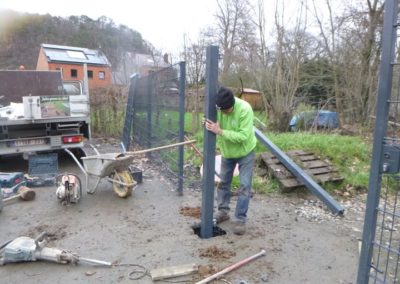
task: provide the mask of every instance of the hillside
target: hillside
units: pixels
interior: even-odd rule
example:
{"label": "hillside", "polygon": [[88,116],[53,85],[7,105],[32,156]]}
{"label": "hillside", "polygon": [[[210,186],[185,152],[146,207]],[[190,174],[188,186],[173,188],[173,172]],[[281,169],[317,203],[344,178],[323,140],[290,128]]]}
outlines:
{"label": "hillside", "polygon": [[95,20],[84,15],[78,16],[71,16],[67,18],[52,16],[48,14],[44,15],[34,14],[22,14],[11,11],[0,11],[0,69],[17,69],[19,65],[23,64],[27,69],[35,69],[38,55],[41,43],[85,47],[91,49],[100,49],[105,54],[112,64],[113,68],[117,68],[125,52],[149,53],[151,47],[148,43],[144,41],[140,33],[123,25],[116,25],[112,19],[103,16]]}

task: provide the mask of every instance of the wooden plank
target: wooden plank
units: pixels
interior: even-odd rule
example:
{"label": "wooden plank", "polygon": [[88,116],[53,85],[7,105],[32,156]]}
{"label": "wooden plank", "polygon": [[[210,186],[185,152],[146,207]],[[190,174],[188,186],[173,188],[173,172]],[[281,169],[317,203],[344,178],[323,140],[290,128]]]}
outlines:
{"label": "wooden plank", "polygon": [[313,153],[311,152],[306,152],[303,150],[290,150],[286,152],[288,153],[286,154],[291,155],[297,156],[308,155],[313,155]]}
{"label": "wooden plank", "polygon": [[270,159],[263,159],[263,160],[267,165],[280,164],[282,163],[277,159],[272,158]]}
{"label": "wooden plank", "polygon": [[330,165],[326,165],[328,164],[320,160],[315,160],[317,161],[303,162],[302,163],[303,168],[313,169],[314,168],[325,167]]}
{"label": "wooden plank", "polygon": [[339,181],[344,179],[341,177],[329,174],[320,174],[322,175],[317,175],[313,176],[318,183],[324,183],[326,182]]}
{"label": "wooden plank", "polygon": [[[321,175],[313,176],[314,180],[319,184],[329,182],[334,182],[343,180],[343,178],[338,176],[332,176],[328,174],[325,174]],[[288,177],[290,178],[283,179],[279,179],[279,180],[284,188],[288,189],[291,188],[299,187],[304,185],[303,183],[298,181],[295,177]]]}
{"label": "wooden plank", "polygon": [[[298,166],[299,166],[311,177],[319,184],[327,182],[338,181],[343,180],[343,177],[338,176],[338,172],[329,162],[320,160],[311,153],[300,150],[292,150],[287,152]],[[282,185],[283,189],[292,189],[297,187],[304,186],[304,184],[298,180],[275,156],[268,152],[260,154],[267,167],[272,173],[280,182]]]}
{"label": "wooden plank", "polygon": [[303,186],[303,184],[299,182],[296,178],[292,177],[294,178],[282,179],[279,180],[284,188],[287,189]]}
{"label": "wooden plank", "polygon": [[277,163],[281,163],[280,162],[274,155],[267,153],[262,153],[261,156],[262,159],[267,165],[273,163],[273,164]]}
{"label": "wooden plank", "polygon": [[[297,156],[293,155],[289,155],[290,158],[295,161],[307,162],[308,161],[319,160],[312,154],[309,154],[305,155]],[[276,163],[275,164],[280,163],[280,162],[274,155],[270,154],[262,153],[264,154],[261,154],[261,157],[266,164]]]}
{"label": "wooden plank", "polygon": [[[291,158],[294,159],[298,159],[302,161],[314,160],[318,159],[311,153],[306,153],[302,151],[303,152],[298,155],[296,152],[290,153],[288,151],[287,155]],[[273,154],[269,153],[266,152],[261,154],[262,159],[267,163],[273,162],[277,163],[280,162]]]}
{"label": "wooden plank", "polygon": [[[273,165],[269,165],[269,167],[273,174],[278,174],[281,176],[290,177],[294,177],[294,175],[281,164],[277,164]],[[338,173],[336,172],[338,171],[330,166],[329,167],[325,167],[309,169],[304,170],[305,172],[311,176],[320,174],[329,173]]]}
{"label": "wooden plank", "polygon": [[183,265],[173,266],[169,267],[161,268],[154,269],[150,271],[150,274],[153,281],[176,277],[187,275],[198,271],[198,266],[195,264],[185,264]]}
{"label": "wooden plank", "polygon": [[337,170],[330,166],[325,166],[327,167],[314,168],[310,169],[306,169],[305,172],[310,175],[316,175],[326,173],[337,173]]}
{"label": "wooden plank", "polygon": [[289,172],[289,171],[284,165],[280,164],[270,164],[269,167],[272,171],[285,171]]}
{"label": "wooden plank", "polygon": [[283,169],[277,168],[272,171],[272,173],[276,178],[280,179],[293,177],[293,174],[285,168],[282,165]]}
{"label": "wooden plank", "polygon": [[311,154],[312,155],[307,155],[297,156],[293,157],[293,160],[299,160],[303,162],[311,161],[316,160],[318,160],[318,158]]}

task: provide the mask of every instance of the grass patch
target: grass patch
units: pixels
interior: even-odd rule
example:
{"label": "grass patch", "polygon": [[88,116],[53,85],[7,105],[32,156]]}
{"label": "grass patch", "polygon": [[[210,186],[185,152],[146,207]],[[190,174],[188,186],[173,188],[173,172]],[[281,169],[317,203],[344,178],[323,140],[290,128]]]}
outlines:
{"label": "grass patch", "polygon": [[[343,188],[343,185],[350,184],[354,187],[359,189],[361,188],[366,189],[368,185],[371,151],[371,144],[364,142],[360,137],[348,136],[343,136],[336,134],[302,132],[294,133],[267,133],[266,136],[278,147],[283,151],[294,150],[302,150],[312,152],[323,160],[326,159],[330,160],[334,166],[338,169],[340,175],[344,177],[344,182],[336,184],[326,184],[326,189],[330,190]],[[259,153],[266,151],[266,148],[258,142],[257,151]]]}
{"label": "grass patch", "polygon": [[[347,185],[352,185],[353,188],[362,189],[366,189],[368,185],[370,163],[371,151],[372,145],[364,141],[360,137],[348,136],[342,136],[337,134],[302,132],[296,132],[294,133],[265,133],[266,137],[270,140],[283,151],[296,150],[302,150],[312,152],[322,160],[327,159],[336,167],[340,175],[344,177],[344,181],[340,183],[328,183],[322,186],[329,191],[336,190],[340,190]],[[267,193],[278,192],[280,188],[279,182],[275,178],[259,176],[255,170],[253,181],[253,188],[255,192],[262,193]],[[203,151],[203,131],[199,131],[192,136],[196,141],[197,148]],[[268,150],[262,143],[258,142],[256,149],[257,156],[258,155]],[[239,179],[235,177],[232,183],[232,188],[239,187]],[[191,161],[200,166],[203,159],[197,158]],[[190,153],[192,149],[186,148],[188,152],[188,157],[193,157],[196,155]]]}

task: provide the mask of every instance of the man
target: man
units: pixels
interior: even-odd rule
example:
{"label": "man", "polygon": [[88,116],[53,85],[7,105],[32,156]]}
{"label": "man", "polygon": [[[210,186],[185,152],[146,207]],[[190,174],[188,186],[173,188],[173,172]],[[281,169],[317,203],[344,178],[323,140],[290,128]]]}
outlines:
{"label": "man", "polygon": [[218,212],[215,216],[216,222],[219,223],[229,220],[229,206],[231,195],[231,185],[234,169],[238,163],[239,169],[240,186],[237,193],[238,197],[235,212],[235,219],[234,233],[238,235],[243,235],[246,230],[247,213],[251,194],[252,179],[255,153],[254,150],[257,141],[255,135],[253,124],[254,115],[251,107],[247,102],[235,97],[230,89],[221,86],[216,96],[216,105],[218,110],[216,123],[206,118],[205,125],[206,129],[217,135],[217,145],[221,152],[222,157],[221,162],[220,182],[217,191]]}

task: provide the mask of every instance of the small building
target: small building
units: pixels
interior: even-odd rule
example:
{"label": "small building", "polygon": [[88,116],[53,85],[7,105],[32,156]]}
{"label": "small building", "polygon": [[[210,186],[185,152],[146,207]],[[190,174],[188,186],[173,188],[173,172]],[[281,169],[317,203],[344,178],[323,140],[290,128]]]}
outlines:
{"label": "small building", "polygon": [[104,87],[108,87],[112,85],[112,78],[111,65],[105,55],[101,51],[78,47],[45,44],[41,44],[36,70],[59,70],[62,72],[63,80],[84,80],[84,64],[87,64],[87,74],[89,85],[89,89],[92,89]]}
{"label": "small building", "polygon": [[252,106],[253,110],[263,110],[264,108],[264,106],[261,92],[260,91],[248,88],[244,88],[242,89],[241,89],[239,95],[238,93],[238,97],[246,101]]}
{"label": "small building", "polygon": [[122,63],[118,68],[113,70],[113,84],[120,85],[125,85],[129,84],[130,78],[132,74],[137,74],[141,76],[147,76],[152,72],[156,72],[160,70],[171,66],[168,60],[168,56],[164,54],[164,57],[153,55],[147,54],[143,54],[127,52],[122,59]]}

